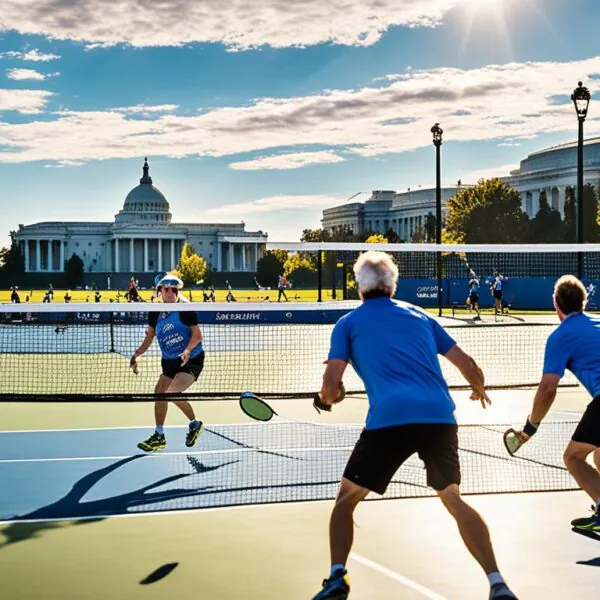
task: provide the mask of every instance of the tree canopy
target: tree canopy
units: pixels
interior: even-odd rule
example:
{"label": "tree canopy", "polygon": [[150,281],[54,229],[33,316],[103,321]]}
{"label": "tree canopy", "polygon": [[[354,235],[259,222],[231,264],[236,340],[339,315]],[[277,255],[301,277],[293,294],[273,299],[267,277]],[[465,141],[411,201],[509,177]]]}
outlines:
{"label": "tree canopy", "polygon": [[207,264],[205,259],[196,253],[191,243],[187,242],[183,246],[178,264],[176,270],[178,275],[186,285],[193,285],[203,280],[207,272]]}
{"label": "tree canopy", "polygon": [[522,211],[520,193],[496,177],[488,180],[480,180],[476,186],[462,188],[448,202],[448,215],[446,219],[444,241],[448,243],[518,243],[527,239],[529,232],[529,219],[526,213]]}

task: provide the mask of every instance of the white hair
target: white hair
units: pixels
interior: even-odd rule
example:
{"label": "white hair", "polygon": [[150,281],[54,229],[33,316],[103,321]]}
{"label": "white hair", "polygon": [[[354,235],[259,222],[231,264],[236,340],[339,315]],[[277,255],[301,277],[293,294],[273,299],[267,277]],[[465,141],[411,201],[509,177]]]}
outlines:
{"label": "white hair", "polygon": [[353,269],[358,286],[359,292],[363,294],[373,291],[380,291],[388,293],[391,295],[395,292],[398,278],[398,269],[388,253],[377,251],[369,251],[362,254],[356,262]]}

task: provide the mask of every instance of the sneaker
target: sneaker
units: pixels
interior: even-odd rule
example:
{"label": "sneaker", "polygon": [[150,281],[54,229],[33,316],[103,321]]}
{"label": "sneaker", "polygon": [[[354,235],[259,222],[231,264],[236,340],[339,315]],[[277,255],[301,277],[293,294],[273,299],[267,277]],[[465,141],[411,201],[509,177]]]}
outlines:
{"label": "sneaker", "polygon": [[144,441],[139,443],[137,447],[145,452],[152,452],[166,448],[166,442],[165,435],[154,432],[148,439]]}
{"label": "sneaker", "polygon": [[346,569],[338,569],[329,578],[324,580],[322,585],[324,589],[315,596],[314,596],[313,600],[347,600],[350,589],[349,578]]}
{"label": "sneaker", "polygon": [[203,429],[203,424],[201,421],[197,421],[197,426],[195,427],[190,423],[188,431],[186,437],[185,443],[188,448],[194,446]]}
{"label": "sneaker", "polygon": [[512,599],[517,600],[517,598],[508,587],[505,583],[499,583],[492,586],[490,590],[489,600]]}
{"label": "sneaker", "polygon": [[600,510],[596,506],[592,505],[592,515],[588,517],[578,518],[571,521],[571,525],[576,529],[581,530],[585,530],[597,532],[600,532]]}

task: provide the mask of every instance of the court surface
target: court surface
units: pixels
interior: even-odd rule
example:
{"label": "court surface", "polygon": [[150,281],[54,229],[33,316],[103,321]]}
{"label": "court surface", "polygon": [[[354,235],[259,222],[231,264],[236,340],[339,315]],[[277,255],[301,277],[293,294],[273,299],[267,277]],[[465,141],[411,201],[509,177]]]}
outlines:
{"label": "court surface", "polygon": [[[0,404],[0,482],[0,577],[3,598],[220,598],[307,599],[316,593],[329,568],[327,530],[332,501],[263,504],[286,500],[286,482],[275,492],[256,480],[256,464],[245,472],[245,455],[257,455],[269,468],[282,463],[276,478],[285,478],[286,466],[300,458],[288,448],[261,449],[225,435],[227,424],[244,424],[243,432],[255,426],[240,412],[235,402],[196,402],[197,411],[207,428],[197,446],[190,451],[183,444],[183,416],[171,407],[167,435],[170,446],[159,456],[139,456],[135,444],[151,432],[152,406],[147,404]],[[351,598],[487,599],[487,581],[461,542],[453,521],[435,497],[364,502],[357,512],[354,552],[348,564],[352,586]],[[520,598],[596,598],[600,573],[600,541],[571,532],[569,520],[588,514],[589,500],[582,492],[545,493],[477,495],[467,498],[488,522],[502,571]],[[493,406],[485,411],[462,392],[454,393],[460,423],[522,423],[530,408],[533,390],[492,392]],[[576,420],[588,401],[580,389],[561,389],[551,419]],[[365,399],[349,398],[331,414],[319,417],[323,423],[360,423],[365,414]],[[277,412],[288,418],[317,420],[309,401],[274,401]],[[159,568],[164,577],[153,583],[140,583]],[[223,506],[247,500],[251,489],[252,506]],[[339,473],[330,473],[333,490]]]}

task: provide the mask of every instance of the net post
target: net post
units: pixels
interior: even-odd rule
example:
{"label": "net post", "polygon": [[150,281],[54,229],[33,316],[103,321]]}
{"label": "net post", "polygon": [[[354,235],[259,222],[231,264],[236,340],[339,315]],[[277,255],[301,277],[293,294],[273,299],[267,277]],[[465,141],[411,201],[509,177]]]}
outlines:
{"label": "net post", "polygon": [[322,302],[322,251],[319,249],[317,253],[317,302]]}
{"label": "net post", "polygon": [[347,266],[345,260],[342,264],[342,300],[347,300],[347,271],[346,273]]}
{"label": "net post", "polygon": [[114,312],[111,311],[109,314],[109,320],[110,342],[110,350],[111,354],[116,352],[114,338]]}

